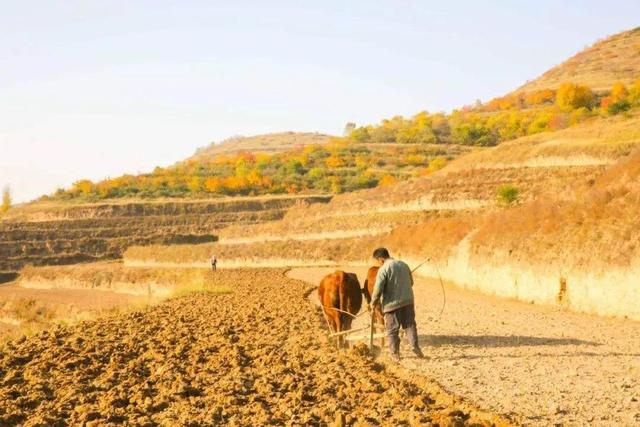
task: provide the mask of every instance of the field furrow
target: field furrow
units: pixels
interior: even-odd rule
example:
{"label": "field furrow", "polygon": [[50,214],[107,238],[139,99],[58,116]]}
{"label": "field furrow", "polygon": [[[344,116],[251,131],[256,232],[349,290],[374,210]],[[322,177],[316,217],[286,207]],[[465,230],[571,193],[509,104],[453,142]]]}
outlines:
{"label": "field furrow", "polygon": [[284,276],[282,270],[223,270],[211,278],[211,290],[229,289],[229,294],[203,293],[177,298],[144,310],[82,323],[74,327],[59,327],[32,337],[10,342],[0,349],[0,424],[49,425],[99,425],[123,423],[133,425],[325,425],[343,417],[346,425],[404,425],[433,422],[442,425],[507,424],[506,420],[478,412],[419,377],[405,379],[393,369],[370,359],[360,347],[347,352],[337,352],[326,342],[317,313],[305,297],[314,287]]}

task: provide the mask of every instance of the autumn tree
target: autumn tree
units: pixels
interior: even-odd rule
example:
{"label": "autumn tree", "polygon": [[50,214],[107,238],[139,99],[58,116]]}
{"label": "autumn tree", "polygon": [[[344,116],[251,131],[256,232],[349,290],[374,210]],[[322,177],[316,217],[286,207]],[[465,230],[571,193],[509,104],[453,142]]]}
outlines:
{"label": "autumn tree", "polygon": [[636,106],[640,106],[640,79],[639,79],[634,82],[634,84],[630,87],[629,92],[629,96],[628,98],[631,105]]}
{"label": "autumn tree", "polygon": [[80,180],[75,182],[72,187],[71,192],[85,196],[91,194],[94,190],[94,185],[92,181],[86,179]]}
{"label": "autumn tree", "polygon": [[601,109],[605,111],[609,114],[617,114],[624,111],[627,111],[632,105],[629,99],[629,92],[624,84],[618,81],[612,88],[610,95],[602,99],[600,105]]}
{"label": "autumn tree", "polygon": [[629,94],[629,92],[624,84],[620,82],[616,82],[612,88],[610,96],[611,96],[613,102],[619,102],[625,100]]}
{"label": "autumn tree", "polygon": [[339,157],[335,155],[333,155],[325,159],[325,163],[328,168],[338,168],[343,166],[344,165],[344,161]]}
{"label": "autumn tree", "polygon": [[209,193],[220,193],[222,189],[222,181],[217,177],[210,177],[205,180],[204,185],[204,189]]}
{"label": "autumn tree", "polygon": [[399,126],[396,133],[396,141],[399,143],[436,143],[436,137],[431,125],[431,118],[427,112],[422,112],[417,114],[410,120],[403,123],[402,126]]}
{"label": "autumn tree", "polygon": [[201,178],[197,176],[194,176],[189,179],[187,186],[188,188],[191,193],[199,193],[202,189],[202,182]]}
{"label": "autumn tree", "polygon": [[586,86],[570,83],[564,83],[558,87],[556,98],[556,105],[561,109],[565,111],[571,111],[582,107],[591,108],[593,105],[595,97],[591,89]]}
{"label": "autumn tree", "polygon": [[2,194],[2,203],[0,207],[0,212],[4,213],[10,209],[12,205],[12,197],[10,188],[7,184],[3,189]]}
{"label": "autumn tree", "polygon": [[348,135],[348,139],[353,142],[357,142],[362,143],[371,141],[370,127],[360,127],[355,129]]}

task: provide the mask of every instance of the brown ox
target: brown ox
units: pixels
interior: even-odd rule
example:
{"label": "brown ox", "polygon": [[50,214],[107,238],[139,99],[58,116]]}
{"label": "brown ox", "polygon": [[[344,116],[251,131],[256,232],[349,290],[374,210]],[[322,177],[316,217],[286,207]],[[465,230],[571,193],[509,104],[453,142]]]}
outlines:
{"label": "brown ox", "polygon": [[[376,280],[379,267],[375,266],[376,267],[370,267],[367,274],[362,291],[368,304],[370,304],[372,295]],[[373,320],[376,324],[384,325],[384,316],[382,312],[381,305],[377,304],[374,309],[374,313]],[[385,345],[384,344],[384,338],[381,338],[381,346]]]}
{"label": "brown ox", "polygon": [[[353,273],[347,273],[339,270],[324,277],[321,281],[318,290],[319,299],[326,319],[332,332],[341,332],[351,329],[351,324],[354,317],[345,313],[350,313],[355,316],[360,310],[362,303],[362,298],[360,286],[357,276]],[[338,337],[338,345],[343,345],[344,340],[342,335]]]}

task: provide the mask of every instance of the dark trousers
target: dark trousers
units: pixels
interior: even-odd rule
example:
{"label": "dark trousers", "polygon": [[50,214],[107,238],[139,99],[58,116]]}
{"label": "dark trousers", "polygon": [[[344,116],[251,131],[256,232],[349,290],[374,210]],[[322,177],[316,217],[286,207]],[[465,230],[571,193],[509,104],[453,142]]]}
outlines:
{"label": "dark trousers", "polygon": [[416,327],[414,304],[409,305],[384,314],[386,332],[389,339],[389,349],[392,354],[399,354],[399,349],[400,343],[399,332],[401,326],[405,331],[412,350],[419,348],[418,344],[417,325]]}
{"label": "dark trousers", "polygon": [[217,265],[216,263],[212,263],[211,266],[212,266],[212,270],[215,271],[217,270]]}

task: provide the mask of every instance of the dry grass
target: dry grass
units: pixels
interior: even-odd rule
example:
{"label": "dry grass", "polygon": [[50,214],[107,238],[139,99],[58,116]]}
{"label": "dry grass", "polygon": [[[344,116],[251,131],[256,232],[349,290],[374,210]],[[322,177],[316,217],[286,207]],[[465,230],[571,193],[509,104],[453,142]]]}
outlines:
{"label": "dry grass", "polygon": [[610,164],[628,155],[640,145],[640,114],[636,113],[632,117],[617,116],[605,118],[596,117],[575,126],[555,132],[549,132],[532,135],[505,142],[493,148],[473,153],[455,160],[442,172],[447,173],[476,168],[502,168],[532,166],[574,166]]}
{"label": "dry grass", "polygon": [[233,155],[241,152],[264,153],[274,153],[281,152],[308,145],[323,144],[329,142],[331,136],[326,134],[314,133],[290,132],[282,132],[246,137],[237,137],[231,138],[220,143],[215,143],[200,149],[191,157],[185,161],[205,161],[221,155]]}
{"label": "dry grass", "polygon": [[170,295],[178,288],[188,289],[193,288],[204,289],[210,280],[208,272],[201,269],[174,269],[128,268],[117,261],[66,266],[28,267],[22,270],[18,283],[21,287],[55,289],[90,289],[107,290],[135,295],[165,296]]}
{"label": "dry grass", "polygon": [[637,226],[640,209],[640,187],[637,179],[640,174],[640,152],[611,168],[595,181],[592,188],[579,190],[574,201],[563,201],[550,198],[540,199],[489,217],[472,240],[473,253],[488,255],[495,250],[518,254],[524,262],[535,262],[567,268],[628,267],[639,260],[640,231]]}
{"label": "dry grass", "polygon": [[557,87],[562,83],[569,81],[586,85],[595,90],[609,90],[618,80],[628,84],[637,79],[640,74],[640,27],[629,31],[623,32],[597,42],[592,46],[580,52],[561,64],[551,69],[535,80],[527,83],[517,90],[528,92]]}

